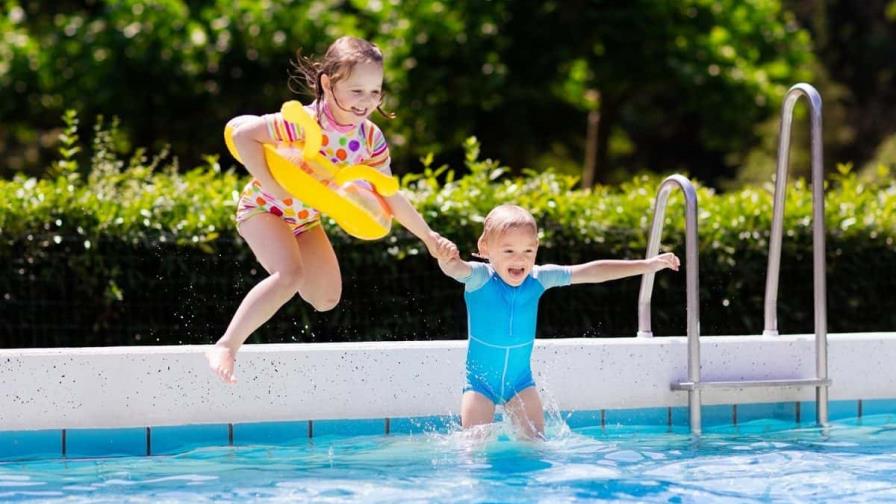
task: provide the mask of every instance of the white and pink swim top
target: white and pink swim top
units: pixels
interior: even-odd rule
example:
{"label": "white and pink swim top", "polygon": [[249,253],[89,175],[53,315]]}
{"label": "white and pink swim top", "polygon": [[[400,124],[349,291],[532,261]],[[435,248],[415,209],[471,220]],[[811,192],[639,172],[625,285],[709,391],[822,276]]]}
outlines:
{"label": "white and pink swim top", "polygon": [[[381,129],[367,118],[359,125],[339,125],[326,103],[322,108],[320,118],[322,133],[322,144],[320,153],[339,167],[360,164],[367,165],[387,175],[391,175],[391,160],[387,143]],[[264,120],[271,138],[278,142],[293,142],[303,140],[303,131],[299,125],[284,120],[280,112],[263,115]],[[313,117],[317,117],[317,101],[303,107]]]}

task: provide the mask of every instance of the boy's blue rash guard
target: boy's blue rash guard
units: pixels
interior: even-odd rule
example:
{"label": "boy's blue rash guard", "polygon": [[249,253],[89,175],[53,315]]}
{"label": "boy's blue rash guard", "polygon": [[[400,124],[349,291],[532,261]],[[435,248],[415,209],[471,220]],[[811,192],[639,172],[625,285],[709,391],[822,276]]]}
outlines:
{"label": "boy's blue rash guard", "polygon": [[488,263],[471,263],[472,270],[469,276],[459,280],[465,284],[465,298],[468,316],[468,333],[469,339],[466,366],[466,381],[464,392],[471,390],[481,393],[497,404],[504,404],[516,394],[535,384],[530,370],[530,359],[535,339],[538,303],[541,296],[548,288],[569,285],[571,281],[571,270],[567,267],[553,265],[535,266],[521,285],[514,287],[506,284]]}

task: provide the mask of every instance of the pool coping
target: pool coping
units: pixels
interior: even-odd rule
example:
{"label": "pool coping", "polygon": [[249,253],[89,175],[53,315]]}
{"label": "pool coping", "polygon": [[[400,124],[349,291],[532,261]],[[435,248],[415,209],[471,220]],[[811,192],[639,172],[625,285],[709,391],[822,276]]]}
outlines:
{"label": "pool coping", "polygon": [[[130,450],[142,439],[144,453],[165,452],[166,427],[188,428],[214,441],[256,424],[305,424],[306,437],[343,431],[333,425],[361,422],[369,433],[396,429],[418,419],[446,419],[456,417],[462,386],[466,341],[432,341],[246,345],[238,357],[240,383],[232,387],[219,382],[208,369],[203,356],[206,346],[178,346],[0,350],[0,439],[23,438],[29,432],[55,447],[53,439],[65,437],[66,452],[79,453],[80,439],[93,431],[121,431]],[[651,424],[686,422],[687,393],[670,391],[670,383],[686,376],[686,339],[682,337],[650,338],[579,338],[538,341],[533,354],[533,371],[547,410],[569,412],[570,418],[625,419],[652,418]],[[842,417],[837,408],[861,418],[863,408],[896,396],[896,333],[829,334],[832,418]],[[726,379],[808,377],[814,373],[814,339],[812,335],[703,337],[702,367],[705,378]],[[814,391],[810,386],[765,390],[714,391],[704,393],[704,419],[711,427],[714,408],[736,420],[758,415],[757,411],[793,410],[804,421],[814,415]],[[116,445],[94,440],[93,445],[106,445],[114,453]],[[153,450],[153,437],[162,445]]]}

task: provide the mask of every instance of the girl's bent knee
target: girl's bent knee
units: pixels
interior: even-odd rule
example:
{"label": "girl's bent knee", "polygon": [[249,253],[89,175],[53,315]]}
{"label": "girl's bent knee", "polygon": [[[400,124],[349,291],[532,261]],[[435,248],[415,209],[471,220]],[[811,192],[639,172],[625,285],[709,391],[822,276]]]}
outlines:
{"label": "girl's bent knee", "polygon": [[300,285],[303,279],[303,272],[301,268],[297,267],[274,272],[272,276],[276,278],[277,285],[282,289],[290,291],[294,293],[297,292]]}
{"label": "girl's bent knee", "polygon": [[335,308],[339,304],[340,300],[340,296],[331,296],[319,299],[312,300],[311,303],[315,310],[321,312],[329,311]]}

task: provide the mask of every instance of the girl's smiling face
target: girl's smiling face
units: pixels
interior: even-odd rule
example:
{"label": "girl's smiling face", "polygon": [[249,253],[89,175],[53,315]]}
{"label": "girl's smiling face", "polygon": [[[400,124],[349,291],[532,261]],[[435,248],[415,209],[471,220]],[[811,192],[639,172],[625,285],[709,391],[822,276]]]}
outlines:
{"label": "girl's smiling face", "polygon": [[357,125],[363,122],[382,102],[383,67],[381,63],[368,62],[356,64],[350,73],[346,78],[333,82],[327,74],[321,75],[321,82],[327,102],[337,122],[343,125]]}
{"label": "girl's smiling face", "polygon": [[518,226],[506,230],[496,236],[493,236],[479,242],[480,255],[488,259],[496,272],[505,283],[515,287],[522,284],[534,266],[538,247],[538,239],[534,230],[527,226]]}

